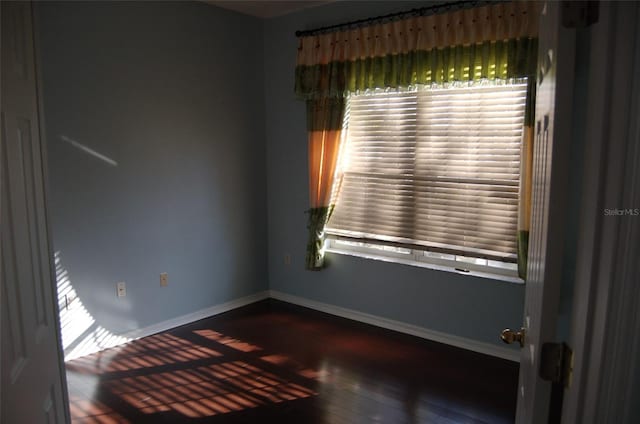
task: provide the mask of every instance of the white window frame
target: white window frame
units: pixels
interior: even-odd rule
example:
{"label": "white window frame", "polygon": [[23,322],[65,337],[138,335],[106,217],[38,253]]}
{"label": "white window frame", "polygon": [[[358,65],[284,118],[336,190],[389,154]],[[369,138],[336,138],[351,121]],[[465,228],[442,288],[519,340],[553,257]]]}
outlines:
{"label": "white window frame", "polygon": [[[442,251],[400,244],[396,246],[386,241],[377,242],[372,239],[361,239],[344,236],[336,232],[327,232],[325,243],[323,248],[325,252],[354,256],[370,259],[421,267],[436,270],[520,284],[525,283],[518,275],[517,264],[507,260],[501,261],[497,258],[470,257],[451,252]],[[348,121],[346,115],[343,135],[346,141]],[[339,168],[336,172],[340,172]]]}
{"label": "white window frame", "polygon": [[[521,284],[525,282],[518,276],[516,263],[513,269],[508,269],[503,266],[510,263],[478,258],[465,257],[460,255],[446,254],[425,250],[405,248],[360,241],[356,239],[346,240],[329,233],[326,238],[324,251],[330,253],[353,256],[369,259],[408,265],[448,272]],[[484,261],[501,264],[502,266],[491,266],[468,262],[467,260]],[[449,259],[444,257],[449,255]]]}

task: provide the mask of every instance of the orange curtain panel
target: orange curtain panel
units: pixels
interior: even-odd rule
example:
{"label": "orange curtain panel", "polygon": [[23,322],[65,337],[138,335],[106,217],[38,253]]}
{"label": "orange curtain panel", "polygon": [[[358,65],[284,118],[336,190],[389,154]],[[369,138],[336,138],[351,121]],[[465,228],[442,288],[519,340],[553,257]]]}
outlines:
{"label": "orange curtain panel", "polygon": [[310,270],[317,270],[322,269],[324,262],[323,246],[324,242],[324,228],[332,211],[331,196],[336,176],[336,170],[342,135],[342,127],[344,108],[344,98],[324,98],[307,101],[308,155],[310,208],[308,212],[308,226],[309,236],[306,255],[306,268]]}

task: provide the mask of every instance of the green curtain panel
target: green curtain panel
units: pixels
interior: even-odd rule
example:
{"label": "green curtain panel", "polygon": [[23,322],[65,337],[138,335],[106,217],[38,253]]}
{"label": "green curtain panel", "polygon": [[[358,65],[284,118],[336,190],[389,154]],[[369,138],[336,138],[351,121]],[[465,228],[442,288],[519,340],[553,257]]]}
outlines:
{"label": "green curtain panel", "polygon": [[535,120],[535,95],[536,81],[535,76],[530,76],[528,80],[527,100],[525,114],[525,121],[523,131],[521,147],[519,196],[517,244],[517,259],[518,273],[519,277],[525,280],[527,275],[529,235],[532,203],[531,204],[532,188],[533,164],[534,130]]}
{"label": "green curtain panel", "polygon": [[325,266],[323,249],[325,240],[324,233],[324,228],[330,216],[333,209],[333,205],[328,206],[312,208],[307,211],[308,215],[308,222],[307,226],[308,232],[308,238],[305,261],[305,267],[309,270],[320,270]]}
{"label": "green curtain panel", "polygon": [[526,122],[524,127],[521,148],[520,182],[519,193],[518,223],[517,242],[517,256],[518,274],[521,279],[526,280],[528,259],[529,230],[530,226],[532,178],[533,166],[533,144],[534,139],[533,134],[533,123]]}

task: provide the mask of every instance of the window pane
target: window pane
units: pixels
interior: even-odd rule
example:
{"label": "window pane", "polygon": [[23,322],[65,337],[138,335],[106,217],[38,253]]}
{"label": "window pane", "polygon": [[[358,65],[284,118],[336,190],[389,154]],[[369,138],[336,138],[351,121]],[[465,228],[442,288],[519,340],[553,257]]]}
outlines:
{"label": "window pane", "polygon": [[343,177],[337,197],[336,208],[328,225],[328,231],[349,236],[371,238],[418,246],[422,248],[436,247],[451,249],[467,256],[494,256],[515,258],[520,152],[526,95],[526,84],[482,85],[474,86],[415,90],[410,92],[365,94],[350,96],[348,108],[345,155],[348,161],[342,164]]}

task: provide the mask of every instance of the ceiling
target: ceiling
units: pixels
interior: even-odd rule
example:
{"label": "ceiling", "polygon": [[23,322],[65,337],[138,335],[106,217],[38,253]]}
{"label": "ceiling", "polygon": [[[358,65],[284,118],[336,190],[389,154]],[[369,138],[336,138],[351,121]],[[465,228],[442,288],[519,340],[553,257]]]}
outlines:
{"label": "ceiling", "polygon": [[266,0],[260,1],[238,0],[201,0],[206,3],[245,14],[261,18],[271,18],[284,15],[304,9],[329,3],[336,0],[318,0],[296,1],[274,1]]}

